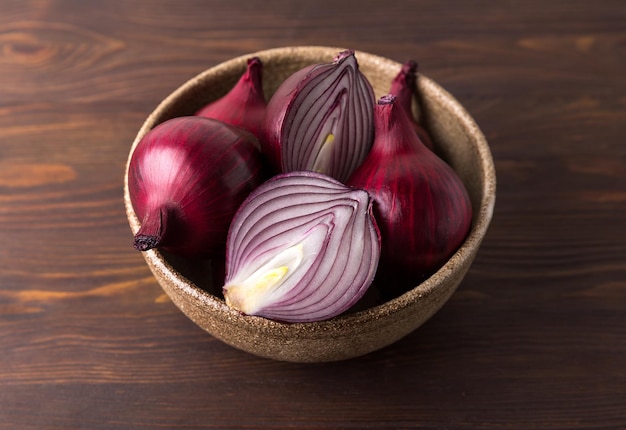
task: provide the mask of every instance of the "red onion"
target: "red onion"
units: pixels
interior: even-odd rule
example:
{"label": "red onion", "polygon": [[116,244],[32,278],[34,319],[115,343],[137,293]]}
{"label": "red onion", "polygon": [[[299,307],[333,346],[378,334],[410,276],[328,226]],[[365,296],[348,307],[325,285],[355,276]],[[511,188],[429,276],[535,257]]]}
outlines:
{"label": "red onion", "polygon": [[135,148],[129,164],[129,191],[132,204],[141,226],[134,238],[134,247],[141,251],[157,248],[184,255],[212,254],[223,254],[229,224],[238,207],[248,194],[265,179],[258,140],[249,132],[216,120],[194,116],[173,118],[162,123],[147,133]]}
{"label": "red onion", "polygon": [[397,97],[398,102],[405,110],[411,121],[412,126],[419,138],[426,147],[433,151],[434,146],[428,132],[417,122],[413,116],[412,107],[412,103],[415,92],[418,64],[414,61],[410,60],[403,64],[401,69],[393,80],[391,86],[389,93]]}
{"label": "red onion", "polygon": [[226,259],[226,278],[223,290],[227,305],[244,313],[289,322],[303,322],[324,320],[342,313],[358,301],[367,290],[375,274],[380,253],[380,241],[377,227],[371,211],[371,200],[366,191],[350,188],[327,176],[313,172],[291,172],[274,177],[251,193],[234,217],[228,236]]}
{"label": "red onion", "polygon": [[472,210],[468,194],[461,180],[452,168],[423,145],[412,128],[411,121],[394,96],[389,95],[381,98],[375,108],[375,141],[368,157],[348,181],[348,185],[367,190],[374,199],[374,215],[380,228],[382,247],[378,276],[387,283],[402,286],[415,285],[443,265],[463,242],[471,225]]}
{"label": "red onion", "polygon": [[293,74],[282,83],[268,103],[265,127],[264,151],[276,170],[282,172],[310,170],[325,174],[344,182],[366,156],[373,142],[373,108],[375,101],[373,90],[366,77],[361,73],[353,51],[344,51],[338,55],[332,63],[311,65]]}
{"label": "red onion", "polygon": [[262,71],[263,65],[261,61],[258,57],[253,57],[247,60],[247,69],[232,89],[225,95],[219,99],[210,103],[199,110],[195,115],[217,119],[226,123],[243,128],[260,137],[264,126],[264,122],[266,103],[262,86]]}

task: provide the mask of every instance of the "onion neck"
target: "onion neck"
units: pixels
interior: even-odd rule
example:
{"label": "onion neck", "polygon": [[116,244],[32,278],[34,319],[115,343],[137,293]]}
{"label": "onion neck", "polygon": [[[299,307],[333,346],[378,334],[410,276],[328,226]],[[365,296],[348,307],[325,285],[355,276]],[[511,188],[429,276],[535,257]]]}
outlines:
{"label": "onion neck", "polygon": [[244,74],[241,78],[241,82],[247,82],[245,86],[248,94],[248,98],[253,99],[259,98],[260,99],[264,99],[262,87],[262,61],[257,57],[253,57],[248,60],[246,72]]}
{"label": "onion neck", "polygon": [[427,149],[417,137],[412,127],[411,121],[395,96],[389,95],[381,97],[376,106],[375,119],[375,140],[371,151],[379,156],[388,156],[411,153],[419,153]]}
{"label": "onion neck", "polygon": [[337,64],[343,61],[347,58],[351,57],[354,58],[355,52],[354,50],[350,49],[342,51],[335,56],[333,62]]}
{"label": "onion neck", "polygon": [[166,233],[166,230],[171,210],[166,206],[160,206],[148,212],[147,213],[143,220],[140,228],[134,237],[134,248],[140,251],[146,251],[161,246]]}
{"label": "onion neck", "polygon": [[399,104],[408,112],[412,112],[412,104],[413,94],[416,82],[417,64],[415,61],[408,61],[403,64],[401,71],[396,76],[392,82],[390,90],[390,93],[396,96]]}

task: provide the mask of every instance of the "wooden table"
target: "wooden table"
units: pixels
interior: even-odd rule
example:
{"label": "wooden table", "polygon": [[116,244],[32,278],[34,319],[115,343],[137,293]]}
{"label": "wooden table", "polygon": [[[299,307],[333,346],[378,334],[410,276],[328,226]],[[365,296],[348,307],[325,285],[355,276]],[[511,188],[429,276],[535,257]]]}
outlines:
{"label": "wooden table", "polygon": [[[2,0],[0,12],[0,429],[323,429],[626,429],[626,4],[622,1],[338,1],[294,2],[286,1]],[[490,142],[498,175],[498,195],[494,219],[474,266],[449,303],[423,327],[391,347],[351,361],[314,365],[281,363],[255,357],[222,344],[191,323],[164,295],[138,252],[133,250],[122,202],[122,178],[130,143],[147,114],[176,87],[203,70],[232,57],[272,47],[309,44],[350,47],[398,60],[418,59],[422,71],[454,94],[475,118]]]}

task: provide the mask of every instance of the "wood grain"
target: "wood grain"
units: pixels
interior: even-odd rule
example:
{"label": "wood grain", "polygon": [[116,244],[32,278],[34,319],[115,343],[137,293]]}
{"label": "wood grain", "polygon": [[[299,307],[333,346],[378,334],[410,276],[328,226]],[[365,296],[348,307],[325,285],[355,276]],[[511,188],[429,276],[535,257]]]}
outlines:
{"label": "wood grain", "polygon": [[[327,429],[626,429],[626,157],[626,5],[621,1],[437,2],[320,1],[312,3],[286,1],[159,1],[5,0],[0,3],[0,353],[0,429]],[[413,57],[423,71],[453,93],[475,117],[491,145],[499,178],[495,217],[474,266],[451,301],[426,325],[393,346],[355,360],[319,365],[300,365],[262,360],[231,348],[202,332],[178,311],[154,281],[141,256],[133,250],[122,202],[123,171],[131,141],[147,114],[174,89],[199,72],[229,58],[272,47],[309,44],[351,47],[402,61]]]}

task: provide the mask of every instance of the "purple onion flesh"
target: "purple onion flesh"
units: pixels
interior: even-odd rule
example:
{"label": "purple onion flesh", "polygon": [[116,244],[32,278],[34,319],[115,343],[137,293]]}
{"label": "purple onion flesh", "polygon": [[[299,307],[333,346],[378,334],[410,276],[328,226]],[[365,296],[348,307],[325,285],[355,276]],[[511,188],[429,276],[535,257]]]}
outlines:
{"label": "purple onion flesh", "polygon": [[361,72],[353,51],[344,51],[338,55],[332,63],[311,65],[300,70],[288,77],[280,86],[270,100],[267,107],[265,125],[264,151],[276,170],[280,172],[301,171],[307,170],[322,173],[344,182],[356,167],[365,159],[373,140],[373,109],[375,102],[374,92],[368,80]]}

